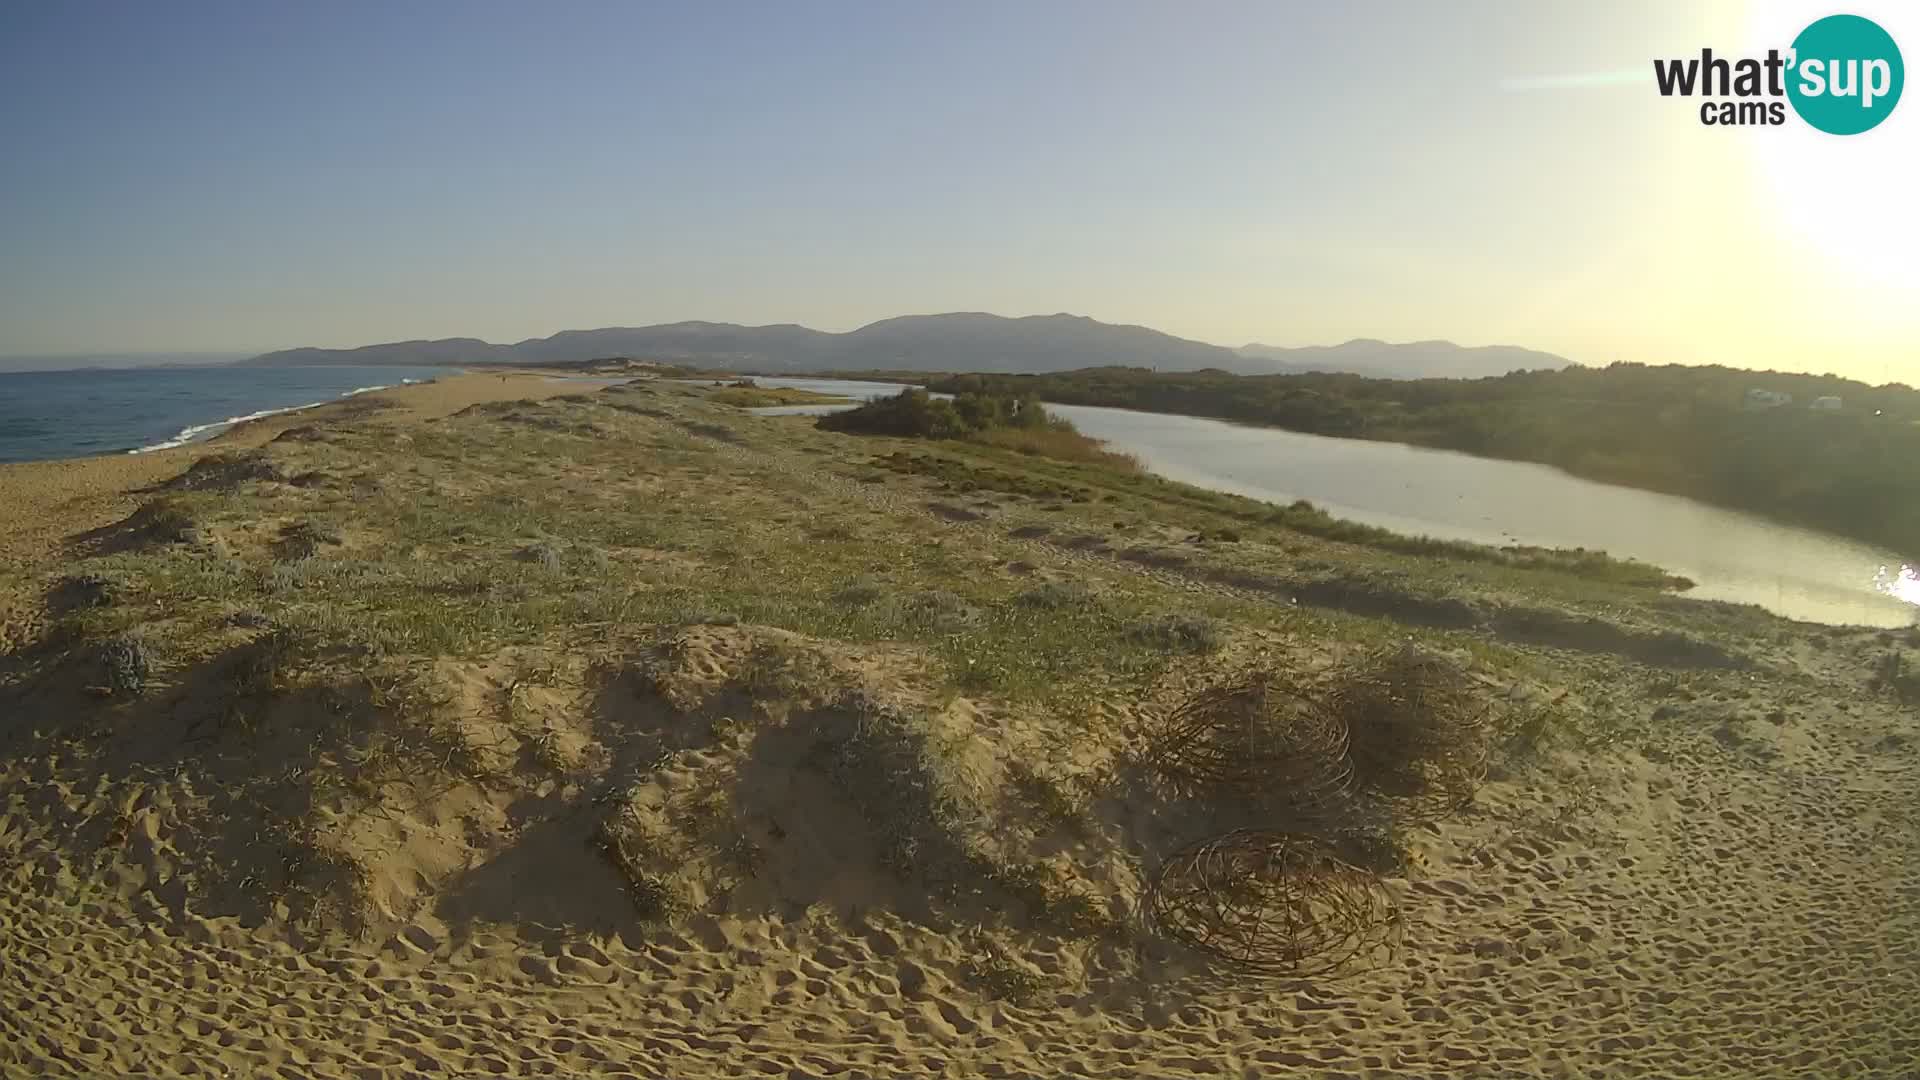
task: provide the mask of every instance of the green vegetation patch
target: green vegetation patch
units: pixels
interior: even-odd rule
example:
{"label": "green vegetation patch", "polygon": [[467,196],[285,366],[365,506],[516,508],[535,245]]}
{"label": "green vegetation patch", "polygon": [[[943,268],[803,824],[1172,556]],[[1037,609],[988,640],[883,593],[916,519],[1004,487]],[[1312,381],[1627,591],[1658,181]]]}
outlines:
{"label": "green vegetation patch", "polygon": [[706,398],[713,403],[740,408],[752,408],[794,405],[850,404],[854,399],[796,388],[760,386],[750,380],[742,380],[712,391]]}
{"label": "green vegetation patch", "polygon": [[937,398],[918,388],[909,388],[894,396],[876,399],[853,409],[821,417],[817,424],[824,431],[938,440],[969,440],[1029,455],[1075,462],[1100,464],[1124,471],[1137,471],[1140,465],[1131,456],[1108,451],[1100,441],[1081,434],[1066,419],[1049,415],[1034,397],[1007,394],[961,393],[949,399]]}
{"label": "green vegetation patch", "polygon": [[[1057,402],[1219,418],[1321,435],[1390,441],[1555,466],[1581,477],[1692,497],[1904,550],[1920,549],[1920,502],[1912,498],[1909,463],[1920,459],[1920,391],[1897,383],[1879,387],[1837,377],[1735,370],[1722,366],[1618,364],[1609,367],[1523,372],[1487,379],[1388,380],[1345,374],[1238,376],[1219,371],[1157,372],[1131,368],[1102,368],[1029,376],[970,374],[928,378],[929,389],[958,394],[1021,395]],[[1788,405],[1754,404],[1747,395],[1756,390],[1791,396]],[[1820,399],[1838,400],[1839,408],[1809,408]]]}
{"label": "green vegetation patch", "polygon": [[988,442],[956,441],[940,443],[940,450],[916,453],[899,449],[873,461],[889,471],[930,476],[956,492],[991,491],[1068,503],[1105,502],[1128,506],[1161,521],[1182,523],[1200,530],[1203,539],[1233,544],[1247,535],[1236,523],[1245,523],[1396,554],[1564,574],[1587,580],[1646,589],[1687,588],[1693,583],[1651,565],[1584,549],[1552,549],[1524,546],[1499,547],[1409,535],[1336,517],[1306,500],[1284,505],[1191,487],[1125,467],[1109,469],[1104,462],[1035,458]]}

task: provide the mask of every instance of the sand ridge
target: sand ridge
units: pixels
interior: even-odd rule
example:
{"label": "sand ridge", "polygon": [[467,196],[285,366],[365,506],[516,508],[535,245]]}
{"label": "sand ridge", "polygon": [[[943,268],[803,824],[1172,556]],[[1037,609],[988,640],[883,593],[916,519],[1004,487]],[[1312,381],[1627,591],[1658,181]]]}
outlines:
{"label": "sand ridge", "polygon": [[[197,814],[211,794],[162,769],[109,773],[77,743],[37,743],[16,729],[0,777],[0,1068],[6,1076],[1135,1076],[1529,1077],[1912,1076],[1920,1059],[1919,715],[1863,685],[1884,640],[1850,630],[1787,638],[1754,669],[1653,677],[1617,658],[1538,654],[1525,667],[1528,694],[1596,712],[1614,695],[1659,722],[1644,739],[1511,747],[1467,811],[1409,833],[1409,865],[1386,879],[1407,925],[1392,961],[1347,978],[1250,980],[1211,970],[1175,948],[1048,933],[1017,918],[958,924],[872,871],[879,838],[806,765],[808,724],[831,724],[850,687],[866,705],[927,719],[927,736],[989,791],[1025,759],[1096,771],[1103,733],[1126,730],[1204,671],[1259,659],[1330,672],[1363,647],[1264,622],[1234,627],[1217,654],[1179,664],[1146,691],[1120,684],[1056,715],[940,683],[934,656],[906,644],[831,641],[705,613],[649,645],[624,639],[615,619],[586,624],[600,656],[521,647],[409,661],[435,697],[435,747],[516,777],[513,790],[448,783],[381,800],[351,822],[317,818],[320,838],[371,867],[366,936],[273,914],[220,911],[220,890],[191,872],[214,864]],[[671,399],[629,395],[623,409],[568,402],[469,414],[472,432],[525,431],[561,452],[540,484],[580,483],[578,498],[746,506],[822,538],[846,520],[939,544],[946,565],[1034,580],[1262,603],[1154,565],[1010,540],[1004,506],[976,496],[966,507],[880,482],[818,474],[813,435]],[[596,821],[625,821],[641,838],[706,811],[709,789],[752,789],[733,811],[765,861],[722,900],[720,852],[679,853],[644,866],[698,887],[695,909],[660,922],[636,918],[632,889],[589,842]],[[148,477],[109,463],[98,495],[6,540],[34,566],[50,542],[126,514],[141,487],[186,469],[191,452]],[[419,405],[353,420],[397,430],[489,401],[578,392],[578,385],[481,378],[393,392]],[[742,560],[722,542],[699,551],[622,547],[588,570],[644,568],[648,590],[680,589]],[[690,475],[582,478],[590,446],[618,438],[698,458]],[[120,739],[133,766],[198,718],[163,695],[118,707],[139,725],[72,736]],[[913,596],[913,617],[959,628],[981,618],[962,596]],[[266,559],[275,527],[222,526],[220,557]],[[378,547],[350,534],[294,569],[317,574]],[[56,684],[3,700],[99,711],[73,687]],[[452,471],[420,481],[423,490],[479,499],[485,477]],[[239,766],[274,733],[195,744]],[[582,557],[573,547],[531,545],[504,557],[513,568]],[[1091,842],[1035,829],[1058,862],[1084,861]],[[270,637],[243,623],[218,638],[244,658]],[[1081,869],[1122,887],[1136,869],[1118,860]],[[287,461],[349,452],[346,446],[279,445]],[[276,486],[270,498],[293,506],[309,493]],[[1117,816],[1094,814],[1092,829],[1124,832]],[[235,443],[261,446],[299,419]]]}
{"label": "sand ridge", "polygon": [[[1726,760],[1733,752],[1712,741],[1681,748],[1671,766],[1635,761],[1562,767],[1597,788],[1591,808],[1543,830],[1523,785],[1494,785],[1484,819],[1428,851],[1446,871],[1405,886],[1409,935],[1425,943],[1394,968],[1348,983],[1087,997],[1068,994],[1027,1007],[983,1002],[965,986],[963,949],[953,940],[880,916],[858,924],[696,921],[690,928],[539,945],[484,933],[455,945],[424,932],[384,951],[333,942],[317,947],[236,924],[9,889],[1,912],[10,1074],[378,1076],[422,1070],[460,1075],[990,1075],[1181,1076],[1266,1075],[1293,1066],[1329,1076],[1898,1076],[1915,1058],[1916,924],[1911,840],[1857,824],[1897,808],[1884,796],[1817,776],[1767,777]],[[1044,972],[1079,962],[1069,955],[1028,956]],[[1725,807],[1676,830],[1693,803]],[[1883,857],[1905,859],[1905,880],[1884,878]]]}

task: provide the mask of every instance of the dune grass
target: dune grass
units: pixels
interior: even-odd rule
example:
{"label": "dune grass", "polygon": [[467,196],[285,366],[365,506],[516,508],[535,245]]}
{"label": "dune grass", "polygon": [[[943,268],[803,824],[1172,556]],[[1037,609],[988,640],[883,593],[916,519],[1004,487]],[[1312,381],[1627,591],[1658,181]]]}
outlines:
{"label": "dune grass", "polygon": [[1098,465],[1121,472],[1136,473],[1142,471],[1138,459],[1131,455],[1105,449],[1104,444],[1082,434],[1068,426],[1049,426],[1036,429],[1002,428],[985,430],[968,436],[970,441],[1013,451],[1023,455],[1043,457],[1057,460]]}
{"label": "dune grass", "polygon": [[1401,555],[1563,574],[1595,582],[1658,590],[1689,587],[1692,583],[1650,565],[1589,550],[1491,546],[1405,534],[1336,517],[1305,500],[1283,505],[1179,484],[1141,471],[1131,458],[1111,463],[1101,453],[1041,456],[1015,451],[991,439],[952,440],[919,452],[896,450],[875,461],[886,469],[936,477],[962,491],[996,491],[1077,502],[1099,501],[1148,508],[1155,518],[1215,529],[1260,526]]}
{"label": "dune grass", "polygon": [[[192,495],[190,540],[149,545],[88,560],[86,571],[126,583],[124,601],[70,612],[64,620],[94,640],[146,625],[149,648],[176,660],[201,653],[237,614],[372,656],[478,656],[509,646],[598,637],[725,616],[837,640],[912,643],[941,661],[955,684],[1021,696],[1055,696],[1081,676],[1144,678],[1182,651],[1133,628],[1187,605],[1162,588],[1130,589],[1095,602],[1051,608],[1014,603],[1031,582],[982,572],[982,553],[948,546],[935,519],[883,516],[845,491],[799,476],[769,485],[752,464],[676,424],[593,405],[566,403],[542,406],[542,415],[590,414],[601,435],[574,424],[543,426],[481,413],[406,432],[377,428],[342,431],[334,444],[275,448],[293,472],[318,455],[346,483],[326,490],[262,482]],[[167,521],[179,515],[179,496],[168,496]],[[847,529],[822,532],[821,520],[845,521]]]}
{"label": "dune grass", "polygon": [[826,405],[849,404],[854,399],[795,388],[758,386],[734,384],[714,391],[707,395],[707,401],[738,408],[753,408],[792,405]]}
{"label": "dune grass", "polygon": [[[1407,538],[1338,521],[1308,507],[1282,507],[1176,485],[1094,457],[1077,461],[1024,452],[1025,439],[1057,440],[1050,428],[1011,429],[1004,440],[866,441],[814,432],[805,420],[723,424],[709,388],[640,387],[487,410],[409,428],[349,422],[325,439],[274,443],[270,464],[231,485],[162,497],[135,516],[143,542],[89,556],[68,572],[111,579],[111,605],[77,604],[57,616],[62,635],[96,641],[139,627],[158,670],[206,651],[240,619],[304,634],[371,656],[480,656],[510,645],[608,639],[654,627],[726,617],[840,641],[907,643],[934,658],[955,688],[1067,702],[1085,680],[1140,682],[1232,638],[1234,626],[1312,626],[1333,618],[1361,639],[1385,640],[1406,628],[1273,605],[1223,592],[1195,592],[1123,569],[1074,564],[1068,579],[1043,583],[1001,570],[1034,555],[1018,537],[977,533],[956,544],[945,521],[869,500],[861,489],[909,491],[925,477],[964,493],[1017,500],[1079,522],[1061,532],[1178,528],[1206,541],[1195,554],[1234,565],[1345,559],[1356,573],[1402,574],[1416,557],[1424,572],[1506,589],[1658,585],[1659,572],[1587,553],[1527,553]],[[303,486],[274,478],[316,474],[328,482]],[[766,469],[781,460],[805,463],[774,476]]]}

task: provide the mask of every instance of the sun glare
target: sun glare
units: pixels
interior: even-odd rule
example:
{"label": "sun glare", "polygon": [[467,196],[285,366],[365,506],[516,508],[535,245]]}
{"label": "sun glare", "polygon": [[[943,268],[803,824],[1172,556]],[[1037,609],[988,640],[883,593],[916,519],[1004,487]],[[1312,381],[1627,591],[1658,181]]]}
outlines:
{"label": "sun glare", "polygon": [[[1920,203],[1912,198],[1913,177],[1920,174],[1920,123],[1913,102],[1904,102],[1883,125],[1860,135],[1838,137],[1822,133],[1792,117],[1785,126],[1753,128],[1745,133],[1754,164],[1778,215],[1779,227],[1824,255],[1827,264],[1813,269],[1824,276],[1841,277],[1856,286],[1889,291],[1920,290],[1920,270],[1911,255],[1920,245]],[[1773,46],[1784,50],[1807,23],[1829,12],[1822,7],[1790,2],[1757,4],[1751,9],[1748,28],[1749,48],[1756,55]],[[1914,40],[1920,20],[1893,10],[1875,13],[1899,41]],[[1914,32],[1902,33],[1902,22],[1914,27]]]}
{"label": "sun glare", "polygon": [[1842,274],[1880,288],[1920,289],[1920,270],[1911,254],[1920,246],[1920,210],[1910,194],[1914,176],[1920,175],[1920,142],[1897,130],[1854,136],[1843,142],[1807,127],[1760,131],[1750,140],[1757,164],[1777,204],[1781,224],[1822,253],[1828,261],[1822,272]]}
{"label": "sun glare", "polygon": [[1877,587],[1888,595],[1911,604],[1920,605],[1920,571],[1910,565],[1903,565],[1897,573],[1883,567]]}

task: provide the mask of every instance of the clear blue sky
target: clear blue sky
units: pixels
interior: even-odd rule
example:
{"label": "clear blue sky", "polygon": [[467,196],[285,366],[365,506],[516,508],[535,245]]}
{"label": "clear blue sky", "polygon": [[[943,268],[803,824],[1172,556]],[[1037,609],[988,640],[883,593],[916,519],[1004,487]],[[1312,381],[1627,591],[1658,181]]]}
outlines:
{"label": "clear blue sky", "polygon": [[[951,310],[1081,313],[1229,344],[1332,342],[1358,336],[1529,344],[1582,360],[1719,361],[1911,376],[1920,324],[1912,248],[1870,275],[1833,240],[1859,218],[1828,213],[1819,168],[1766,164],[1799,131],[1715,132],[1651,90],[1651,57],[1741,48],[1775,16],[1743,5],[1128,3],[336,3],[12,3],[0,8],[0,354],[243,349],[464,335],[507,341],[573,328],[697,318],[844,329],[894,314]],[[1812,147],[1823,168],[1860,172],[1859,147],[1913,165],[1919,99],[1870,136]],[[1524,81],[1566,75],[1613,76],[1572,87]],[[1788,4],[1786,39],[1818,9]]]}

